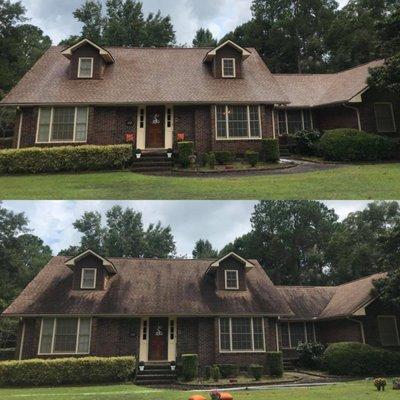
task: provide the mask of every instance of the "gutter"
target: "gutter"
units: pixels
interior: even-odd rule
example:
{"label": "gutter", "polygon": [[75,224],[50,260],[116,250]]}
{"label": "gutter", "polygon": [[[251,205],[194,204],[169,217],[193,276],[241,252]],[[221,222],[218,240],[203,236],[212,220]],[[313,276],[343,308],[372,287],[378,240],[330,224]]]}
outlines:
{"label": "gutter", "polygon": [[348,321],[353,322],[359,324],[361,333],[362,339],[363,344],[366,344],[364,328],[363,323],[362,321],[348,317],[347,320],[350,320]]}
{"label": "gutter", "polygon": [[345,103],[342,103],[343,107],[356,111],[357,116],[358,128],[359,131],[362,131],[361,125],[361,121],[359,109],[357,107],[351,106]]}

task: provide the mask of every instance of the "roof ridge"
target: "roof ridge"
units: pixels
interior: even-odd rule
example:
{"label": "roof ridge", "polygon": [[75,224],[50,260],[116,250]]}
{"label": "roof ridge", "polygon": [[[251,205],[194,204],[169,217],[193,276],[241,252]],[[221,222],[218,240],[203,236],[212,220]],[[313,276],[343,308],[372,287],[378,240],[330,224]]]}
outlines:
{"label": "roof ridge", "polygon": [[327,285],[329,286],[316,285],[318,286],[308,285],[275,285],[276,287],[281,288],[336,288],[339,286]]}
{"label": "roof ridge", "polygon": [[378,275],[387,274],[387,272],[383,271],[381,272],[379,272],[362,277],[358,278],[348,282],[344,283],[341,284],[336,287],[340,287],[351,284],[364,280],[369,279],[373,277]]}

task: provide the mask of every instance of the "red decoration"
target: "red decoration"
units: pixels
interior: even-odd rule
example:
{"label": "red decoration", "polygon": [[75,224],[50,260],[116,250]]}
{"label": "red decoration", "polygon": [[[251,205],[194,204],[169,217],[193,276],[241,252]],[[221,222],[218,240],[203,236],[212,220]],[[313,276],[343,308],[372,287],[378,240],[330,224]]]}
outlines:
{"label": "red decoration", "polygon": [[126,143],[134,143],[136,140],[136,134],[133,132],[129,132],[125,133],[125,139]]}
{"label": "red decoration", "polygon": [[178,133],[177,134],[177,141],[180,142],[185,140],[185,133],[181,132],[180,132]]}

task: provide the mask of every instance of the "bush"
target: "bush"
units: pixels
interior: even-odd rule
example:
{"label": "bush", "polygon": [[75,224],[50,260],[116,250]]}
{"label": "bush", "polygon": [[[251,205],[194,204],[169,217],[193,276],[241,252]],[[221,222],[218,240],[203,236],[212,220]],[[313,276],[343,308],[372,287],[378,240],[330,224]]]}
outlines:
{"label": "bush", "polygon": [[216,162],[220,165],[226,165],[232,163],[234,159],[233,153],[232,153],[229,151],[218,151],[214,153],[215,155]]}
{"label": "bush", "polygon": [[182,167],[184,168],[188,168],[190,164],[190,158],[194,153],[194,143],[190,141],[181,141],[183,142],[178,142],[177,147],[178,145],[178,151],[179,161]]}
{"label": "bush", "polygon": [[388,375],[395,374],[400,372],[400,353],[392,352],[386,350],[374,348],[374,347],[360,343],[346,342],[332,344],[328,347],[323,356],[323,361],[330,373],[338,375],[353,375],[357,376],[368,375]]}
{"label": "bush", "polygon": [[198,376],[198,355],[196,354],[184,354],[186,355],[182,355],[182,371],[183,379],[186,381],[190,381],[194,379]]}
{"label": "bush", "polygon": [[267,366],[268,374],[275,377],[281,377],[283,374],[283,360],[282,353],[280,352],[267,352]]}
{"label": "bush", "polygon": [[9,360],[11,360],[15,359],[15,353],[16,349],[14,348],[7,348],[5,349],[0,349],[0,361]]}
{"label": "bush", "polygon": [[394,155],[394,143],[388,138],[373,134],[370,134],[353,129],[338,129],[327,131],[320,140],[320,152],[327,160],[338,161],[378,161],[391,159]]}
{"label": "bush", "polygon": [[204,371],[205,378],[208,380],[211,378],[212,372],[212,367],[210,366],[205,366]]}
{"label": "bush", "polygon": [[234,364],[219,364],[218,367],[223,378],[234,378],[238,376],[239,374],[239,366]]}
{"label": "bush", "polygon": [[9,386],[51,386],[69,384],[82,384],[124,382],[129,380],[133,375],[135,368],[135,357],[129,357],[99,358],[93,357],[86,358],[71,358],[47,360],[38,359],[22,361],[6,361],[0,363],[0,387]]}
{"label": "bush", "polygon": [[293,135],[294,145],[292,149],[295,153],[303,155],[318,155],[318,143],[322,136],[321,132],[314,130],[300,130]]}
{"label": "bush", "polygon": [[215,167],[216,162],[216,158],[214,153],[209,153],[208,156],[208,164],[211,169],[214,169]]}
{"label": "bush", "polygon": [[118,169],[124,168],[131,159],[132,155],[132,149],[130,145],[116,145],[112,146],[71,146],[47,148],[29,148],[17,150],[4,150],[0,151],[0,173],[5,174],[23,174],[69,172],[92,171]]}
{"label": "bush", "polygon": [[263,375],[263,366],[261,365],[255,364],[251,364],[249,367],[249,373],[253,376],[256,381],[259,381]]}
{"label": "bush", "polygon": [[259,153],[254,151],[249,151],[251,150],[247,151],[246,150],[245,156],[247,160],[252,167],[255,167],[259,161]]}
{"label": "bush", "polygon": [[279,144],[279,140],[277,139],[263,139],[262,142],[262,151],[261,149],[262,160],[265,162],[278,162],[280,158]]}
{"label": "bush", "polygon": [[212,368],[211,372],[211,376],[214,381],[214,382],[218,382],[220,379],[221,373],[220,375],[220,370],[218,366],[214,365]]}
{"label": "bush", "polygon": [[325,346],[320,343],[312,342],[308,343],[300,343],[297,347],[297,351],[299,355],[299,363],[302,367],[311,368],[319,368],[321,365],[321,358],[325,350]]}

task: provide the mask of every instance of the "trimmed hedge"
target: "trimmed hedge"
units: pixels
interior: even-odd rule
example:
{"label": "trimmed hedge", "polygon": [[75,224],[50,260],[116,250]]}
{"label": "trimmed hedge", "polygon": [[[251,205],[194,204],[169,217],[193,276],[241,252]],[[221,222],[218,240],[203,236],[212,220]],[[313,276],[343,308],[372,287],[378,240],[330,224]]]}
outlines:
{"label": "trimmed hedge", "polygon": [[69,146],[46,148],[33,148],[5,150],[0,151],[0,174],[24,174],[70,172],[90,171],[120,169],[125,168],[132,157],[132,147],[128,145],[96,146],[88,146]]}
{"label": "trimmed hedge", "polygon": [[390,375],[400,373],[400,353],[393,352],[376,348],[361,343],[351,342],[334,343],[328,347],[325,352],[322,359],[324,365],[331,374],[342,375],[352,375],[356,376],[375,375]]}
{"label": "trimmed hedge", "polygon": [[14,348],[4,348],[0,349],[0,361],[11,360],[15,359],[15,353],[16,349]]}
{"label": "trimmed hedge", "polygon": [[121,357],[105,358],[89,357],[87,358],[71,358],[47,360],[37,359],[22,361],[6,361],[0,363],[0,387],[15,386],[51,386],[69,384],[81,384],[104,383],[124,382],[133,377],[136,362],[135,357]]}
{"label": "trimmed hedge", "polygon": [[262,147],[261,152],[262,160],[265,162],[278,162],[280,159],[279,140],[277,139],[263,139],[262,142]]}
{"label": "trimmed hedge", "polygon": [[258,381],[262,378],[263,374],[263,366],[261,365],[255,364],[251,364],[249,367],[249,373],[253,376],[256,381]]}
{"label": "trimmed hedge", "polygon": [[194,154],[194,142],[190,141],[181,141],[183,142],[178,142],[177,147],[178,145],[178,151],[179,161],[182,167],[184,168],[188,168],[190,164],[190,159],[188,158]]}
{"label": "trimmed hedge", "polygon": [[220,165],[226,165],[232,163],[234,160],[234,156],[232,152],[228,151],[216,151],[215,153],[214,151],[216,162]]}
{"label": "trimmed hedge", "polygon": [[275,377],[279,377],[283,376],[283,359],[282,352],[267,352],[267,368],[268,374]]}
{"label": "trimmed hedge", "polygon": [[394,143],[388,138],[381,136],[367,133],[353,129],[334,129],[336,130],[327,131],[320,140],[319,146],[321,154],[325,159],[335,161],[379,161],[392,159],[394,155]]}
{"label": "trimmed hedge", "polygon": [[196,354],[186,354],[182,355],[182,371],[183,379],[186,381],[190,381],[194,379],[198,376],[198,355]]}
{"label": "trimmed hedge", "polygon": [[239,374],[239,365],[231,364],[219,364],[217,365],[220,371],[222,378],[234,378],[238,376]]}

